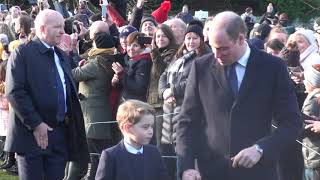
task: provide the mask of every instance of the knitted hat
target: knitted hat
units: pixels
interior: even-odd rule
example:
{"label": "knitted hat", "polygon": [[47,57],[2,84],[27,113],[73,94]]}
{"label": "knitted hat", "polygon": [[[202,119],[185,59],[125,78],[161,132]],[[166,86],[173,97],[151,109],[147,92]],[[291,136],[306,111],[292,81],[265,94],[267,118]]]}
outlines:
{"label": "knitted hat", "polygon": [[203,30],[200,26],[196,25],[189,25],[187,28],[185,35],[186,34],[190,32],[191,32],[195,33],[199,35],[201,39],[204,39],[203,32]]}
{"label": "knitted hat", "polygon": [[155,20],[152,16],[144,16],[141,21],[141,26],[142,26],[144,22],[149,21],[150,21],[156,26],[157,26],[157,22]]}
{"label": "knitted hat", "polygon": [[122,29],[118,32],[120,32],[119,34],[119,38],[126,37],[133,32],[139,31],[136,29],[136,28],[130,25],[127,25],[120,28]]}
{"label": "knitted hat", "polygon": [[111,48],[115,46],[115,44],[114,37],[109,34],[104,32],[99,32],[101,33],[97,33],[95,36],[94,42],[95,42],[97,48]]}
{"label": "knitted hat", "polygon": [[299,30],[294,33],[297,34],[298,34],[302,35],[307,39],[311,46],[312,45],[317,46],[317,42],[315,36],[314,37],[314,32],[312,30],[306,29],[299,29]]}
{"label": "knitted hat", "polygon": [[157,23],[162,23],[168,19],[168,14],[171,9],[171,2],[169,1],[165,1],[163,2],[162,2],[159,8],[152,12],[152,15],[155,19]]}
{"label": "knitted hat", "polygon": [[304,75],[305,81],[306,81],[312,85],[314,87],[320,87],[320,72],[317,70],[312,66],[311,66],[304,71]]}
{"label": "knitted hat", "polygon": [[190,21],[188,25],[190,26],[193,25],[197,25],[201,27],[203,30],[204,26],[204,23],[203,25],[202,21],[195,19],[194,19]]}

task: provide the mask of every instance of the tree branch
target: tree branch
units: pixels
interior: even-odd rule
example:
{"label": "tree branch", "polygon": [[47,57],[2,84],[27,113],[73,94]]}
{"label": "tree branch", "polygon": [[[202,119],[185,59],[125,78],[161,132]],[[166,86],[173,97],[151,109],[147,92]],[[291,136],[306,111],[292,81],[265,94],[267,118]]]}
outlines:
{"label": "tree branch", "polygon": [[320,7],[315,7],[312,5],[308,3],[303,0],[300,0],[301,2],[310,7],[313,11],[316,10],[320,10]]}

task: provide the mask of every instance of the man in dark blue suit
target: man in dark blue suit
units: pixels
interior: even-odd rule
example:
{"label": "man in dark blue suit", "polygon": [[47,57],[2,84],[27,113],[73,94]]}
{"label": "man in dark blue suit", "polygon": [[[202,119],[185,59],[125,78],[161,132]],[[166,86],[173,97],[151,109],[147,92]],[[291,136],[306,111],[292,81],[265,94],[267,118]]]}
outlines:
{"label": "man in dark blue suit", "polygon": [[[182,180],[197,179],[210,180],[214,179],[233,180],[277,180],[276,169],[276,162],[281,151],[296,139],[301,128],[302,122],[294,90],[285,65],[281,60],[264,52],[248,46],[245,39],[246,35],[245,24],[238,15],[232,12],[223,12],[216,15],[209,32],[209,41],[214,54],[205,55],[194,61],[189,77],[181,112],[178,117],[177,134],[177,153],[181,158]],[[271,133],[271,119],[277,121],[278,129]],[[197,157],[199,171],[194,169],[194,161]]]}
{"label": "man in dark blue suit", "polygon": [[59,44],[64,33],[64,19],[58,12],[51,10],[43,10],[38,15],[35,21],[36,37],[29,42],[18,47],[11,56],[8,62],[6,81],[6,95],[11,105],[9,127],[5,149],[10,152],[16,152],[19,171],[19,176],[20,180],[61,180],[64,176],[64,171],[67,160],[75,160],[80,158],[89,160],[89,156],[86,142],[83,118],[74,83],[72,79],[70,64],[70,60],[64,52],[55,46]]}

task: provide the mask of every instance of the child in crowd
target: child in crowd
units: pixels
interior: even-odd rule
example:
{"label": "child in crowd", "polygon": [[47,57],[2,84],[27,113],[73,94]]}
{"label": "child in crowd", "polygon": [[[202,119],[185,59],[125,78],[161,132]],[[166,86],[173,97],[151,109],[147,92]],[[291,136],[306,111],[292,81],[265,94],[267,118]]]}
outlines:
{"label": "child in crowd", "polygon": [[[306,120],[307,125],[305,127],[306,130],[303,142],[308,148],[303,147],[302,149],[304,158],[305,169],[304,174],[304,180],[313,180],[320,179],[320,156],[315,152],[320,152],[320,138],[318,133],[315,127],[319,122],[319,121]],[[313,65],[305,70],[304,75],[305,79],[304,82],[308,95],[303,104],[302,113],[310,117],[315,117],[315,120],[320,116],[320,64],[315,64],[317,65]],[[309,148],[314,149],[310,150]]]}
{"label": "child in crowd", "polygon": [[153,128],[155,117],[155,111],[149,104],[136,100],[128,100],[119,106],[117,114],[117,119],[119,126],[124,138],[119,144],[103,151],[100,158],[98,169],[96,175],[96,180],[162,180],[168,180],[168,175],[159,152],[155,146],[148,145],[153,135]]}

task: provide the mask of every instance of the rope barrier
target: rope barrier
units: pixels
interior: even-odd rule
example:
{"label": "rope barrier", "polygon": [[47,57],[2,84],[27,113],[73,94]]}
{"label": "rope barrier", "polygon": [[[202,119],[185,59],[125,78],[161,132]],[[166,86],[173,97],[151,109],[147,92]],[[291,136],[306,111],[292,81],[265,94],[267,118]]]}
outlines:
{"label": "rope barrier", "polygon": [[[175,159],[177,159],[177,156],[162,156],[162,158]],[[97,153],[90,153],[90,155],[99,156],[101,156],[101,154]]]}
{"label": "rope barrier", "polygon": [[[313,149],[309,147],[304,143],[298,140],[295,140],[296,142],[300,144],[304,147],[320,156],[320,153]],[[106,122],[102,122],[89,123],[87,123],[92,125],[97,124],[108,124],[117,123],[117,121],[110,121]],[[168,114],[159,115],[155,116],[157,117],[155,118],[160,117],[167,115],[174,115],[179,113],[166,113]],[[170,158],[177,159],[177,156],[161,156],[164,158]],[[100,154],[96,153],[90,153],[91,155],[95,155],[100,156]],[[272,124],[272,128],[273,127],[277,129],[278,127]]]}
{"label": "rope barrier", "polygon": [[[313,152],[320,156],[320,153],[313,149],[309,147],[304,143],[298,140],[295,140],[296,142],[300,144],[304,147]],[[277,129],[278,127],[272,124],[272,128],[273,127]]]}
{"label": "rope barrier", "polygon": [[[117,121],[109,121],[105,122],[101,122],[87,123],[89,125],[104,124],[110,124],[117,123]],[[155,116],[156,118],[165,116],[166,115],[175,115],[180,113],[166,113],[168,114],[159,115]]]}

